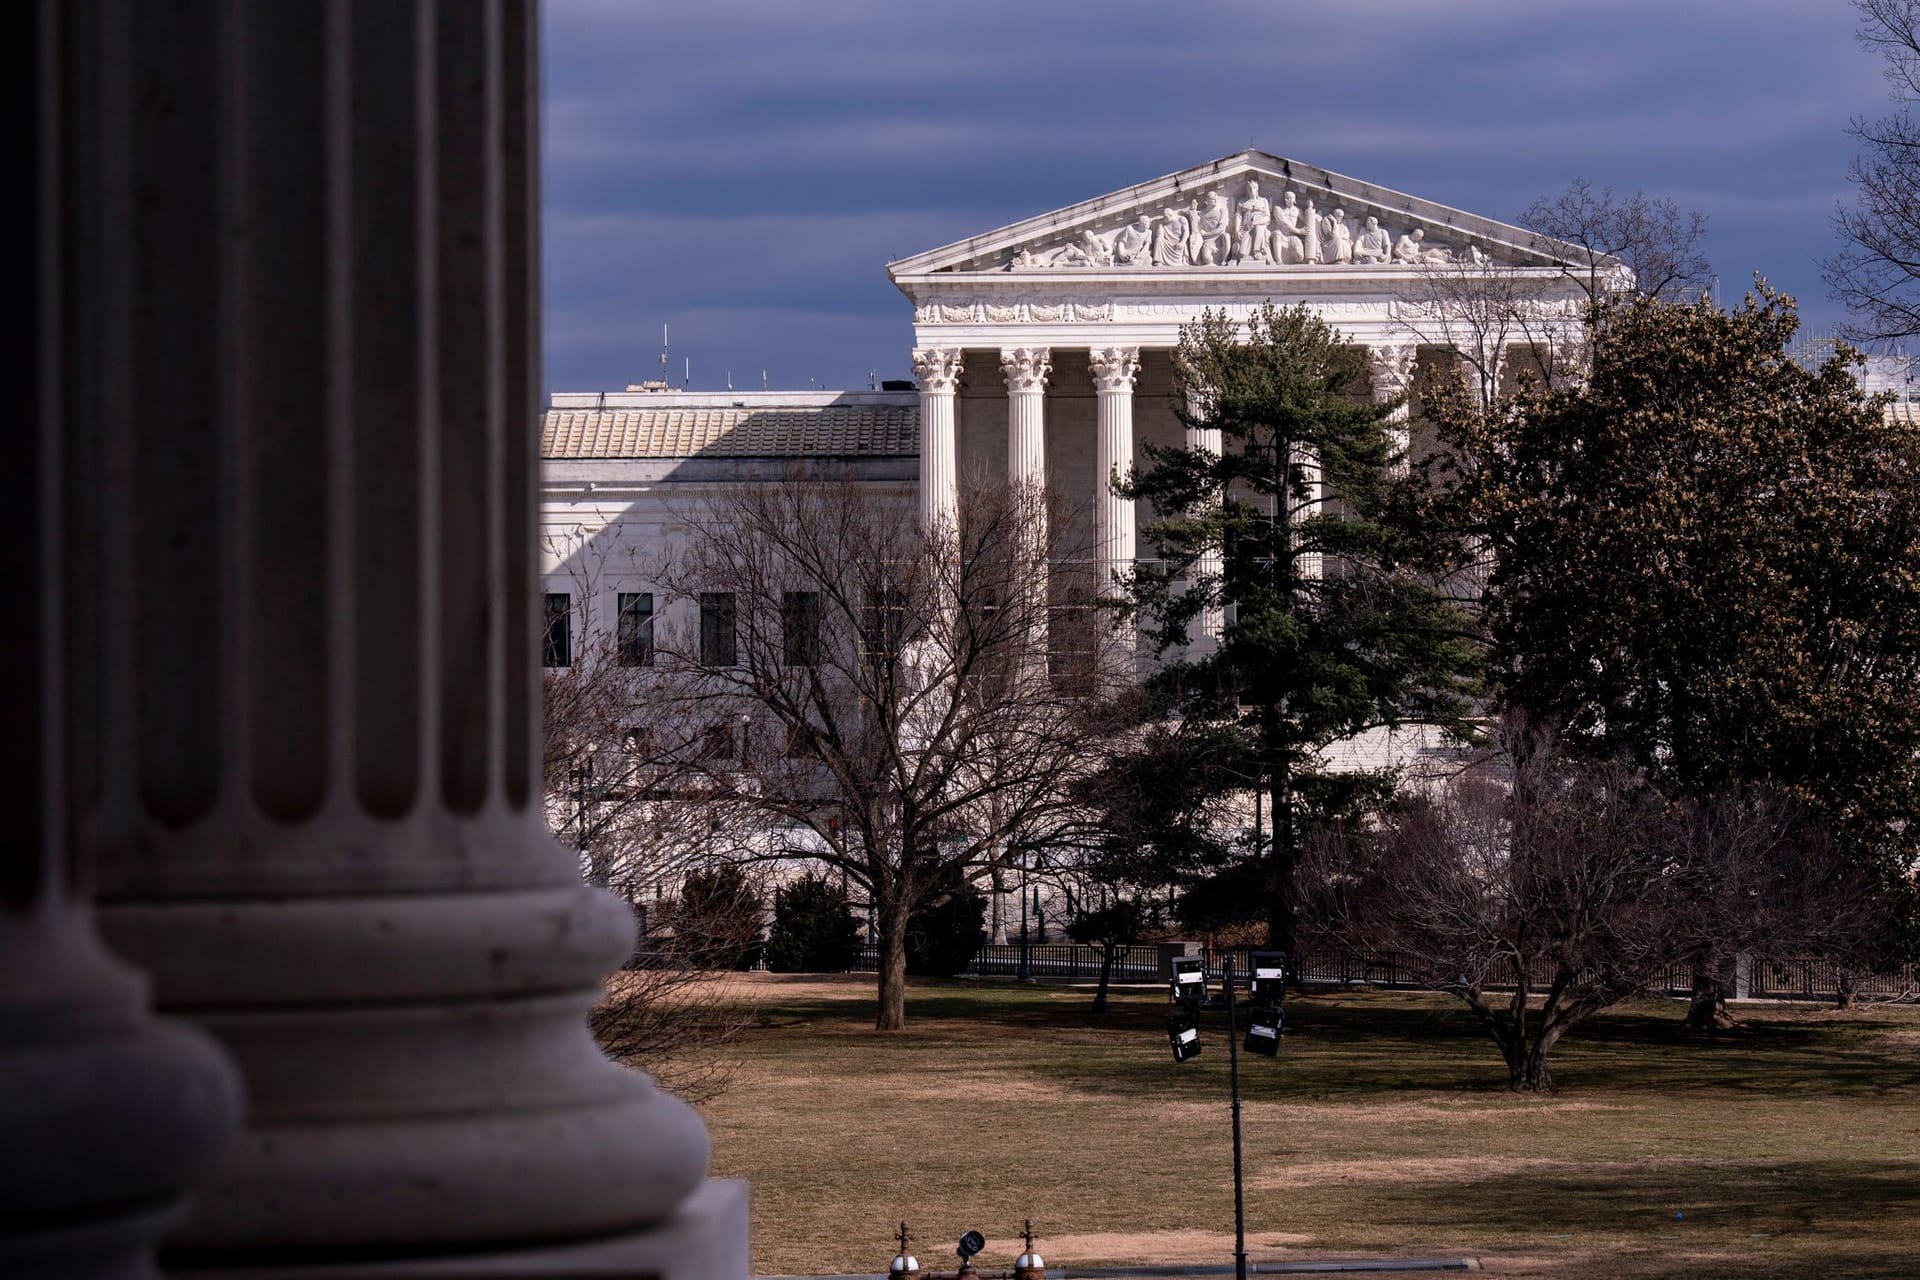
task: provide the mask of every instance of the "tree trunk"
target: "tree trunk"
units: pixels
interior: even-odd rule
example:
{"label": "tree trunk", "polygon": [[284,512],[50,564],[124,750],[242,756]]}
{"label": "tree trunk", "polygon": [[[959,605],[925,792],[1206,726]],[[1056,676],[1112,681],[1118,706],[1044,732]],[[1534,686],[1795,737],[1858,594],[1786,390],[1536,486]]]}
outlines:
{"label": "tree trunk", "polygon": [[1703,961],[1694,965],[1689,1008],[1682,1025],[1685,1034],[1711,1034],[1732,1025],[1732,1019],[1726,1012],[1724,1000],[1724,988],[1710,964]]}
{"label": "tree trunk", "polygon": [[906,914],[890,907],[882,909],[878,923],[879,934],[878,955],[878,1006],[875,1029],[884,1032],[905,1031],[905,1009],[906,971],[905,937]]}
{"label": "tree trunk", "polygon": [[1838,972],[1835,1005],[1836,1010],[1852,1010],[1856,1004],[1858,974],[1853,969],[1843,967]]}
{"label": "tree trunk", "polygon": [[1518,1065],[1510,1065],[1510,1088],[1515,1091],[1526,1092],[1550,1092],[1554,1086],[1547,1060],[1548,1044],[1540,1043],[1525,1053]]}
{"label": "tree trunk", "polygon": [[1102,944],[1102,962],[1092,1009],[1094,1015],[1104,1015],[1107,1009],[1111,973],[1117,949],[1116,945]]}
{"label": "tree trunk", "polygon": [[1272,851],[1267,870],[1266,885],[1269,947],[1291,955],[1294,951],[1296,927],[1295,872],[1297,858],[1292,794],[1289,770],[1283,765],[1273,771],[1271,794]]}

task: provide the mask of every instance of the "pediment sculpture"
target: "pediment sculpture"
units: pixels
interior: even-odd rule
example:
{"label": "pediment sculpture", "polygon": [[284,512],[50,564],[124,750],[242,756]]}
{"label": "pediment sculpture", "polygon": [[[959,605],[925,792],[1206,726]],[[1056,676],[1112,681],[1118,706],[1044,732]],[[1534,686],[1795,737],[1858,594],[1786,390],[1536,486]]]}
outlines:
{"label": "pediment sculpture", "polygon": [[1381,210],[1352,215],[1341,203],[1321,208],[1318,196],[1286,188],[1275,203],[1256,178],[1248,178],[1234,196],[1216,184],[1183,201],[1170,200],[1155,209],[1140,209],[1105,228],[1084,227],[1062,241],[1054,236],[1010,250],[1003,269],[1014,271],[1071,268],[1342,266],[1383,267],[1482,265],[1491,260],[1488,248],[1468,238],[1456,246],[1430,242],[1425,225],[1385,226]]}

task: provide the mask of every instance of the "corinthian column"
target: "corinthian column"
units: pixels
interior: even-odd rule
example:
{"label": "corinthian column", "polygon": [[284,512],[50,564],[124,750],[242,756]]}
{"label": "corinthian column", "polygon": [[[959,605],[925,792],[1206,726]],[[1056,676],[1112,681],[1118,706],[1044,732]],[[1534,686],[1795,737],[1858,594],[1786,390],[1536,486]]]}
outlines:
{"label": "corinthian column", "polygon": [[1008,392],[1008,479],[1013,486],[1030,489],[1044,486],[1046,465],[1044,418],[1044,393],[1051,370],[1050,350],[1045,348],[1014,348],[1001,350],[1001,366]]}
{"label": "corinthian column", "polygon": [[90,252],[67,286],[86,347],[73,353],[74,543],[85,552],[75,619],[85,717],[86,838],[98,861],[105,934],[151,973],[161,1006],[192,1013],[241,1063],[251,1100],[248,1128],[207,1180],[174,1243],[180,1268],[250,1266],[285,1276],[307,1261],[432,1259],[426,1274],[583,1267],[585,1254],[661,1277],[745,1273],[741,1190],[704,1182],[709,1140],[692,1110],[597,1051],[584,1020],[633,938],[626,904],[582,885],[576,858],[549,839],[544,818],[533,544],[538,331],[537,15],[529,0],[429,5],[154,5],[105,0],[80,7],[64,55],[83,78],[72,212]]}
{"label": "corinthian column", "polygon": [[930,532],[943,527],[953,529],[958,519],[956,415],[956,389],[962,370],[962,351],[958,348],[916,348],[911,355],[920,393],[920,492],[922,528]]}
{"label": "corinthian column", "polygon": [[[1200,420],[1186,425],[1184,444],[1189,451],[1208,453],[1217,459],[1222,453],[1222,432],[1217,428],[1202,425],[1211,413],[1211,405],[1205,390],[1190,389],[1187,394],[1187,409],[1190,417]],[[1224,634],[1224,612],[1219,607],[1210,607],[1202,611],[1198,619],[1200,633],[1195,642],[1198,646],[1218,643]],[[1222,557],[1219,549],[1210,547],[1197,558],[1194,568],[1197,577],[1217,581],[1222,573]]]}
{"label": "corinthian column", "polygon": [[1042,679],[1047,671],[1051,590],[1045,486],[1046,476],[1044,393],[1051,368],[1049,348],[1013,348],[1001,350],[1001,366],[1008,393],[1008,481],[1013,500],[1019,505],[1023,536],[1028,540],[1021,557],[1027,561],[1027,598],[1022,608],[1029,637],[1028,674]]}
{"label": "corinthian column", "polygon": [[1394,447],[1395,459],[1393,466],[1396,474],[1404,474],[1409,462],[1410,438],[1409,429],[1411,408],[1406,398],[1410,391],[1417,352],[1416,343],[1375,345],[1368,348],[1372,396],[1377,403],[1384,403],[1398,398],[1400,402],[1384,421]]}
{"label": "corinthian column", "polygon": [[1131,569],[1136,556],[1136,516],[1133,502],[1114,493],[1114,482],[1125,480],[1131,470],[1134,452],[1132,401],[1134,381],[1139,367],[1138,347],[1093,349],[1088,356],[1097,397],[1096,492],[1094,499],[1096,591],[1104,594],[1114,589],[1117,573]]}
{"label": "corinthian column", "polygon": [[86,357],[81,307],[69,306],[76,280],[67,265],[89,254],[88,227],[73,225],[69,195],[86,180],[86,135],[68,105],[85,90],[87,69],[61,56],[86,23],[79,6],[24,5],[7,65],[36,106],[17,164],[29,232],[14,239],[11,277],[23,287],[13,303],[26,320],[16,335],[6,385],[13,397],[8,466],[0,470],[0,543],[12,600],[0,616],[0,716],[8,743],[0,781],[0,1165],[0,1275],[125,1280],[153,1278],[156,1239],[180,1217],[183,1195],[239,1127],[239,1075],[207,1035],[184,1024],[152,1017],[147,980],[108,952],[97,933],[69,823],[74,801],[91,793],[91,769],[74,769],[71,608],[100,588],[85,578],[68,534],[65,491],[75,427],[95,385],[71,375]]}

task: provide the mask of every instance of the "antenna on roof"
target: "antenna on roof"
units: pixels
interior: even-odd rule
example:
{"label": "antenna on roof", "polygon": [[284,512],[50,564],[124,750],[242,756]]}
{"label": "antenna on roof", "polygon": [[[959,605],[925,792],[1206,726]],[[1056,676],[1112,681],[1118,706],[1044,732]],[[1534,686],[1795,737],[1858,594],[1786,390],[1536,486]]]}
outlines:
{"label": "antenna on roof", "polygon": [[869,370],[869,389],[873,390],[877,389],[877,374],[875,370]]}
{"label": "antenna on roof", "polygon": [[663,322],[662,331],[662,347],[659,359],[662,371],[661,377],[663,382],[667,379],[668,375],[669,362],[668,325]]}
{"label": "antenna on roof", "polygon": [[767,390],[768,384],[768,378],[767,371],[763,369],[762,376],[762,388],[763,392]]}
{"label": "antenna on roof", "polygon": [[734,388],[731,379],[731,373],[729,369],[726,373],[726,389],[731,392]]}
{"label": "antenna on roof", "polygon": [[690,385],[690,357],[686,357],[683,375],[683,390],[687,390]]}

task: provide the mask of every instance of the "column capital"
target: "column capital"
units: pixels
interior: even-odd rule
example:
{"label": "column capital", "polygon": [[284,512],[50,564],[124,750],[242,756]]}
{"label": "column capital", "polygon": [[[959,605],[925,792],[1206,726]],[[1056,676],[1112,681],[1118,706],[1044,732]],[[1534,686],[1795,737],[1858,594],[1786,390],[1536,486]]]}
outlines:
{"label": "column capital", "polygon": [[1405,393],[1410,387],[1418,348],[1417,344],[1409,342],[1368,347],[1367,352],[1375,399],[1385,399]]}
{"label": "column capital", "polygon": [[1001,353],[1001,367],[1009,392],[1044,392],[1051,369],[1051,352],[1049,348],[1002,348]]}
{"label": "column capital", "polygon": [[962,371],[963,361],[962,349],[955,347],[914,348],[911,355],[916,380],[923,392],[954,392]]}
{"label": "column capital", "polygon": [[1097,391],[1106,393],[1130,391],[1139,369],[1139,347],[1110,347],[1089,349],[1089,365],[1091,376]]}

